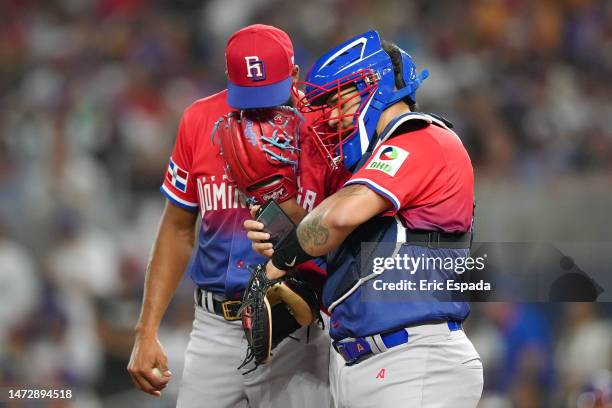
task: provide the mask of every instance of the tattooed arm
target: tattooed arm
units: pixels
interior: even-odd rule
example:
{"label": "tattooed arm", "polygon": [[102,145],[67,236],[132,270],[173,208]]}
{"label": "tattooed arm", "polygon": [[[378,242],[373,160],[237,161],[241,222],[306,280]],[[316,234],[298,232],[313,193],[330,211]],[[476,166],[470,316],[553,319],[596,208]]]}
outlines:
{"label": "tattooed arm", "polygon": [[301,221],[297,230],[298,239],[303,249],[310,255],[319,256],[327,253],[339,246],[356,227],[391,207],[390,202],[364,185],[352,185],[343,188],[336,193],[326,199]]}
{"label": "tattooed arm", "polygon": [[[326,199],[302,220],[297,228],[297,237],[300,245],[307,254],[314,256],[321,256],[338,247],[355,228],[366,221],[390,208],[392,204],[387,200],[364,185],[352,185],[343,188]],[[270,261],[266,267],[269,278],[277,278],[284,275],[285,271],[276,268]]]}

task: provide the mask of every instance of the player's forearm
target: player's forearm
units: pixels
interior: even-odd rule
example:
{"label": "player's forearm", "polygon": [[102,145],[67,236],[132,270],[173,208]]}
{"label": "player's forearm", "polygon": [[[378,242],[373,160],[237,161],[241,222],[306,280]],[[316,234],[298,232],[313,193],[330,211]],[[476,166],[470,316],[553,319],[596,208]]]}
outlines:
{"label": "player's forearm", "polygon": [[296,225],[300,223],[306,214],[306,210],[299,204],[298,204],[296,198],[292,198],[284,202],[279,204],[281,208],[289,217]]}
{"label": "player's forearm", "polygon": [[325,200],[309,214],[303,220],[298,227],[297,236],[300,244],[304,251],[313,256],[320,256],[329,252],[338,247],[356,227],[385,210],[389,207],[389,202],[368,188],[362,185],[352,185],[342,189]]}
{"label": "player's forearm", "polygon": [[295,231],[274,251],[271,261],[265,268],[269,278],[282,276],[284,272],[309,259],[326,254],[339,246],[356,227],[386,210],[391,206],[390,202],[367,187],[362,185],[351,185],[342,189],[325,200],[302,220]]}
{"label": "player's forearm", "polygon": [[313,256],[320,256],[325,254],[336,248],[350,234],[351,229],[342,228],[331,226],[324,214],[318,214],[314,213],[309,215],[298,227],[297,232],[298,240],[304,251]]}
{"label": "player's forearm", "polygon": [[333,200],[326,203],[325,201],[318,207],[305,217],[305,218],[299,225],[297,229],[297,236],[300,244],[305,252],[313,256],[320,256],[325,254],[338,247],[356,226],[345,226],[336,224],[330,221],[335,213]]}
{"label": "player's forearm", "polygon": [[144,336],[156,334],[163,316],[176,289],[181,280],[191,255],[193,249],[195,233],[195,224],[196,216],[188,213],[184,210],[178,209],[171,204],[168,204],[162,217],[157,236],[151,254],[146,274],[142,307],[140,317],[136,329],[137,333]]}

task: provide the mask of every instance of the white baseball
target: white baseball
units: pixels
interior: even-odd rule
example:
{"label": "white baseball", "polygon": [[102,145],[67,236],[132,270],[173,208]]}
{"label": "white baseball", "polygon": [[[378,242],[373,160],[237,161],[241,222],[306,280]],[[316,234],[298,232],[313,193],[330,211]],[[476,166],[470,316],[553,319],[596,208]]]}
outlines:
{"label": "white baseball", "polygon": [[159,368],[156,367],[152,369],[153,376],[154,375],[159,378],[163,378],[163,374]]}

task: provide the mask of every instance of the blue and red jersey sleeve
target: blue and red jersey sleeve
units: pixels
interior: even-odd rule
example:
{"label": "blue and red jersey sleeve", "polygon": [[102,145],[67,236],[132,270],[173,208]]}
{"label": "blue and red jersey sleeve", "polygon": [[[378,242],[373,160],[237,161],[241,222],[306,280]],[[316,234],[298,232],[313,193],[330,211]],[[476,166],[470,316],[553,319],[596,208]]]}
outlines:
{"label": "blue and red jersey sleeve", "polygon": [[452,132],[432,126],[423,130],[396,136],[377,147],[370,158],[353,176],[345,185],[363,184],[387,199],[393,207],[383,215],[394,215],[398,213],[406,226],[415,229],[434,230],[438,229],[449,232],[469,231],[471,223],[473,200],[473,171],[469,157],[458,137]]}
{"label": "blue and red jersey sleeve", "polygon": [[412,138],[401,135],[377,147],[370,158],[351,178],[345,185],[358,184],[364,184],[388,200],[394,208],[384,215],[393,215],[402,208],[414,203],[422,196],[423,191],[431,187],[431,183],[441,181],[436,179],[443,168],[444,160],[435,156],[435,151],[429,143],[415,143]]}
{"label": "blue and red jersey sleeve", "polygon": [[163,183],[161,187],[162,193],[174,204],[187,210],[196,211],[198,207],[196,184],[195,178],[192,171],[193,155],[193,145],[187,130],[187,125],[185,115],[183,115],[179,127],[175,144],[165,174]]}

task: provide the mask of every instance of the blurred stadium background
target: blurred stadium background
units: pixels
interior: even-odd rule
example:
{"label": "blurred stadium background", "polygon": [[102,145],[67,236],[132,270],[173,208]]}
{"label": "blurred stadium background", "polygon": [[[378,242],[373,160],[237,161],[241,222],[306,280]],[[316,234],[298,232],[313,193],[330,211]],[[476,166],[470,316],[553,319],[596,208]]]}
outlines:
{"label": "blurred stadium background", "polygon": [[[224,88],[224,44],[234,30],[257,21],[285,28],[294,41],[297,62],[305,71],[321,52],[354,34],[374,28],[413,54],[420,68],[429,67],[431,75],[419,92],[421,109],[446,115],[455,124],[474,160],[477,184],[478,241],[572,241],[590,243],[610,241],[612,195],[612,3],[606,0],[482,0],[478,1],[252,0],[47,0],[1,0],[0,15],[0,386],[73,388],[79,399],[7,406],[150,407],[173,406],[192,317],[191,283],[184,281],[164,321],[160,336],[176,378],[160,401],[135,391],[125,369],[132,346],[132,329],[138,315],[146,260],[164,201],[158,192],[181,112],[191,101]],[[483,408],[612,407],[612,318],[610,304],[494,304],[476,304],[467,328],[486,365]],[[590,261],[610,265],[610,252]]]}

